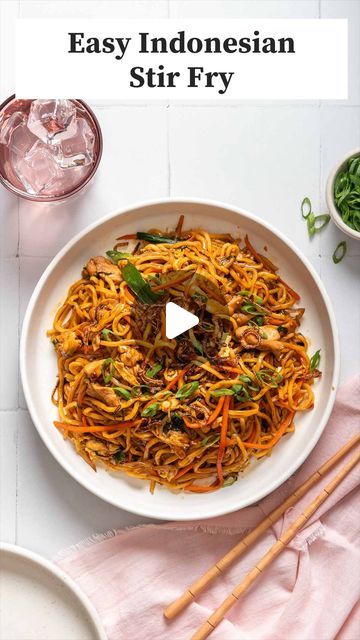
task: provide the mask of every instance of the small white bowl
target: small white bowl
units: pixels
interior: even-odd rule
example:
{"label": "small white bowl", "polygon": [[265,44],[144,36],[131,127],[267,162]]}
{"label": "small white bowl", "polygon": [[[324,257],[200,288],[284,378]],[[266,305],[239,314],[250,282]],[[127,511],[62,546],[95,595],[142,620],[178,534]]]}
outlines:
{"label": "small white bowl", "polygon": [[326,199],[330,214],[333,221],[339,229],[349,236],[358,240],[360,240],[360,232],[357,231],[348,226],[343,220],[335,204],[334,197],[334,186],[335,180],[339,172],[345,168],[348,160],[352,157],[360,154],[360,148],[357,148],[352,151],[347,153],[335,167],[331,172],[328,179],[326,187]]}

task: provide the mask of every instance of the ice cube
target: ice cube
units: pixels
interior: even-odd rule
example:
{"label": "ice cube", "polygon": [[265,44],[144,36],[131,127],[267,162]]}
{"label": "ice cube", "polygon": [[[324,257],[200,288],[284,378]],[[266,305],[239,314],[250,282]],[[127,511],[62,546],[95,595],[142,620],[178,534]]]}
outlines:
{"label": "ice cube", "polygon": [[33,146],[24,154],[18,153],[11,148],[11,161],[15,172],[29,194],[37,195],[49,190],[55,185],[56,181],[61,180],[62,173],[58,165],[55,160],[50,148],[45,145],[38,139]]}
{"label": "ice cube", "polygon": [[58,99],[54,100],[34,100],[31,105],[28,120],[28,129],[43,142],[47,144],[57,144],[60,140],[64,140],[73,136],[76,132],[76,106],[69,100]]}
{"label": "ice cube", "polygon": [[87,166],[93,163],[94,159],[94,146],[95,138],[94,133],[88,123],[84,118],[79,118],[76,123],[76,134],[70,138],[61,141],[57,146],[58,151],[57,152],[55,158],[59,165],[63,168],[70,168],[80,166]]}
{"label": "ice cube", "polygon": [[27,117],[24,113],[15,111],[17,112],[12,113],[8,118],[0,121],[0,144],[5,144],[3,145],[9,146],[14,130],[20,126],[26,124]]}

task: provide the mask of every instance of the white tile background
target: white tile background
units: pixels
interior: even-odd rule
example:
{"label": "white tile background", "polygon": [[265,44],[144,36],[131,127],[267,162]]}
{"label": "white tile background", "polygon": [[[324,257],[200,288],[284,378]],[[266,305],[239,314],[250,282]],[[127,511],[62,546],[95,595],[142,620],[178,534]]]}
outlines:
{"label": "white tile background", "polygon": [[196,196],[219,199],[251,210],[283,230],[309,258],[321,276],[333,302],[340,331],[343,381],[359,370],[360,354],[360,298],[359,293],[360,243],[348,241],[348,256],[340,265],[334,265],[330,256],[343,235],[332,225],[309,242],[305,226],[299,215],[299,205],[305,194],[311,198],[316,211],[325,211],[324,187],[329,170],[342,154],[360,144],[360,0],[164,0],[112,1],[2,0],[0,4],[0,98],[4,99],[14,91],[13,50],[15,17],[195,17],[347,17],[349,21],[350,45],[350,92],[348,101],[314,102],[246,102],[221,106],[221,101],[214,103],[134,105],[102,102],[92,105],[100,121],[105,141],[103,158],[96,179],[87,192],[70,203],[50,206],[18,200],[0,188],[1,311],[0,341],[1,361],[0,384],[0,486],[1,500],[0,539],[25,546],[46,556],[95,532],[135,524],[146,520],[107,505],[81,487],[62,470],[43,446],[30,420],[19,383],[18,364],[19,331],[27,302],[38,279],[51,258],[78,230],[112,210],[135,201],[166,196]]}

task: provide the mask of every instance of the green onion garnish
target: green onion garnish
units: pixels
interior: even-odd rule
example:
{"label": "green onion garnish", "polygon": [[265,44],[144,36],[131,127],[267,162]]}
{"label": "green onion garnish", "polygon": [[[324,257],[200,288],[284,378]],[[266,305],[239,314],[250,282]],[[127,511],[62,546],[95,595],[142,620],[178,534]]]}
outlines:
{"label": "green onion garnish", "polygon": [[175,395],[175,398],[180,399],[182,399],[190,397],[197,390],[199,386],[199,382],[195,381],[191,382],[184,385],[179,389]]}
{"label": "green onion garnish", "polygon": [[105,384],[109,383],[114,375],[115,371],[115,369],[114,362],[112,358],[106,358],[102,364],[102,370],[101,368],[103,379]]}
{"label": "green onion garnish", "polygon": [[341,241],[337,246],[333,253],[332,258],[334,263],[336,264],[340,262],[345,256],[347,251],[347,245],[346,241]]}
{"label": "green onion garnish", "polygon": [[135,295],[145,304],[151,304],[157,301],[159,296],[154,292],[152,290],[148,282],[144,279],[142,275],[134,265],[128,262],[121,270],[122,276],[129,286]]}
{"label": "green onion garnish", "polygon": [[134,397],[138,397],[142,395],[149,395],[150,393],[150,388],[146,385],[140,385],[138,386],[134,386],[131,391],[131,396]]}
{"label": "green onion garnish", "polygon": [[200,342],[194,336],[190,338],[190,339],[196,353],[202,356],[204,356],[204,350]]}
{"label": "green onion garnish", "polygon": [[101,331],[101,335],[104,339],[108,341],[111,340],[110,334],[111,334],[117,338],[118,338],[117,334],[116,334],[111,330],[106,328]]}
{"label": "green onion garnish", "polygon": [[317,350],[310,360],[310,371],[317,369],[317,368],[320,363],[321,356],[320,354],[320,350],[321,349]]}
{"label": "green onion garnish", "polygon": [[307,197],[305,197],[302,202],[301,205],[301,213],[303,218],[306,219],[307,219],[310,214],[312,210],[312,205],[310,199]]}
{"label": "green onion garnish", "polygon": [[126,455],[124,451],[121,449],[119,449],[114,455],[113,453],[113,458],[114,458],[116,462],[122,462],[126,459]]}
{"label": "green onion garnish", "polygon": [[129,400],[131,397],[131,393],[126,389],[122,387],[113,387],[113,389],[117,395],[127,400]]}
{"label": "green onion garnish", "polygon": [[208,446],[206,447],[211,446],[217,443],[220,439],[220,435],[217,435],[213,437],[211,435],[206,437],[201,441],[200,446],[203,447]]}
{"label": "green onion garnish", "polygon": [[347,163],[347,167],[343,170],[339,172],[335,180],[334,189],[334,198],[336,206],[345,224],[356,231],[360,232],[360,154],[349,159]]}
{"label": "green onion garnish", "polygon": [[158,411],[159,411],[160,405],[159,403],[152,403],[146,408],[142,411],[141,416],[146,417],[151,417],[155,416]]}
{"label": "green onion garnish", "polygon": [[246,303],[241,306],[241,311],[242,311],[251,315],[265,315],[266,313],[267,312],[260,309],[254,304],[248,303]]}
{"label": "green onion garnish", "polygon": [[173,244],[178,242],[180,241],[172,237],[168,237],[160,235],[141,232],[137,232],[137,239],[149,242],[150,243],[156,244],[163,243]]}
{"label": "green onion garnish", "polygon": [[147,370],[145,375],[150,378],[154,378],[157,374],[158,373],[163,369],[163,365],[161,363],[157,363],[151,368]]}
{"label": "green onion garnish", "polygon": [[257,377],[263,385],[268,386],[274,388],[278,387],[279,384],[283,379],[282,375],[270,369],[263,369],[255,373]]}
{"label": "green onion garnish", "polygon": [[238,480],[238,476],[228,476],[224,481],[223,483],[223,487],[230,486],[236,482]]}
{"label": "green onion garnish", "polygon": [[125,252],[121,252],[114,250],[108,250],[110,251],[106,251],[106,255],[117,265],[118,261],[123,259],[127,259],[133,254]]}
{"label": "green onion garnish", "polygon": [[234,395],[234,392],[232,388],[220,388],[219,389],[215,389],[215,390],[210,392],[213,397],[229,396]]}

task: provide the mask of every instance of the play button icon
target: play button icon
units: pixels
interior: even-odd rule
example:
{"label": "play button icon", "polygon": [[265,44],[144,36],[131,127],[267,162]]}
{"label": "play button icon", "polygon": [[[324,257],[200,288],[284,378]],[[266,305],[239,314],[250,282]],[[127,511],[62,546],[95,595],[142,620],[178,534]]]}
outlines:
{"label": "play button icon", "polygon": [[176,337],[197,325],[199,322],[199,318],[194,314],[186,310],[173,302],[167,302],[165,309],[165,315],[166,337],[169,339],[177,338]]}

